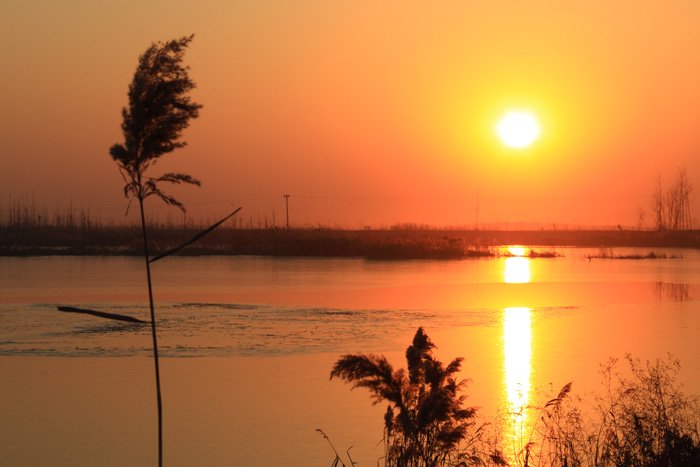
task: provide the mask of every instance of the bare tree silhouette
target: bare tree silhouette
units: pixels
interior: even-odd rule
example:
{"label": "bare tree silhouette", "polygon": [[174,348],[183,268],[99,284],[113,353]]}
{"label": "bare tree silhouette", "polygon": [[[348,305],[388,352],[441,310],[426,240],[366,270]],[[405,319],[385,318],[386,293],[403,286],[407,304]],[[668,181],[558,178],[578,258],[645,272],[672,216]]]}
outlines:
{"label": "bare tree silhouette", "polygon": [[654,218],[654,222],[656,230],[665,230],[666,226],[665,206],[666,206],[662,180],[660,172],[657,174],[654,191],[652,198],[652,211]]}
{"label": "bare tree silhouette", "polygon": [[162,466],[163,449],[162,428],[162,404],[156,326],[153,298],[146,223],[143,204],[145,199],[154,195],[160,198],[167,204],[185,210],[183,204],[161,191],[159,184],[166,183],[201,185],[199,181],[185,173],[167,173],[156,178],[146,175],[146,170],[162,156],[186,145],[180,138],[183,130],[188,127],[191,119],[197,118],[201,105],[192,102],[188,94],[196,86],[188,73],[189,68],[182,65],[184,52],[195,35],[191,35],[175,40],[154,43],[139,58],[138,65],[128,92],[129,105],[122,110],[123,122],[121,126],[125,143],[112,145],[109,152],[118,165],[125,182],[124,193],[127,198],[135,198],[139,204],[146,265],[155,369],[158,412],[158,450],[159,466]]}
{"label": "bare tree silhouette", "polygon": [[690,195],[693,190],[692,184],[691,184],[685,167],[679,167],[676,173],[676,177],[672,186],[668,191],[667,198],[669,220],[668,223],[670,229],[675,230],[688,230],[692,228],[690,213]]}
{"label": "bare tree silhouette", "polygon": [[661,175],[657,175],[654,192],[652,196],[652,209],[656,230],[688,230],[692,229],[691,215],[691,195],[693,187],[690,181],[685,167],[678,167],[675,179],[671,186],[664,191]]}

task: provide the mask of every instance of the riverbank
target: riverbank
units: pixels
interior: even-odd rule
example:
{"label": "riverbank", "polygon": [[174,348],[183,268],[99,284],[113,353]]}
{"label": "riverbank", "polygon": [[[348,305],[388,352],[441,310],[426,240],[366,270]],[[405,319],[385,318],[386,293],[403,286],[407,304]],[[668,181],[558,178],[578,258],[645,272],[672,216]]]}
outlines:
{"label": "riverbank", "polygon": [[[324,228],[292,228],[242,229],[220,228],[178,253],[182,255],[239,255],[337,257],[363,257],[371,259],[453,259],[494,256],[498,254],[494,247],[504,245],[521,245],[546,247],[582,247],[700,248],[700,230],[682,231],[580,230],[523,230],[517,231],[487,230],[393,229],[367,230],[344,230]],[[48,226],[6,227],[0,229],[0,256],[95,255],[142,255],[141,229],[127,226],[61,228]],[[170,228],[154,227],[149,234],[154,254],[169,250],[200,232],[198,228]]]}

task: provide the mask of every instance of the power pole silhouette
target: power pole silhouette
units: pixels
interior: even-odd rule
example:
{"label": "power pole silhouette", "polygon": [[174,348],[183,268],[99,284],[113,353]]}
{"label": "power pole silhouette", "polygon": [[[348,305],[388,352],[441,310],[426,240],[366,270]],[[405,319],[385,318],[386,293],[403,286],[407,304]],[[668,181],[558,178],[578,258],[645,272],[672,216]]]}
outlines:
{"label": "power pole silhouette", "polygon": [[477,185],[476,202],[476,213],[475,226],[475,230],[478,230],[478,223],[479,203],[479,188]]}
{"label": "power pole silhouette", "polygon": [[286,208],[286,228],[289,229],[289,217],[288,200],[290,196],[289,194],[286,194],[282,196],[285,198]]}

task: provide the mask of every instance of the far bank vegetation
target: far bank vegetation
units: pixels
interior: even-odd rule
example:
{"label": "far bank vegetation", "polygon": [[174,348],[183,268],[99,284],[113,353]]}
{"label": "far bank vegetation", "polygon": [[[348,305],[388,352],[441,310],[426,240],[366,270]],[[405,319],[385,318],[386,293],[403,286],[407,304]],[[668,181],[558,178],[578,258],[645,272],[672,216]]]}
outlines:
{"label": "far bank vegetation", "polygon": [[[530,245],[528,257],[556,257],[556,247],[583,247],[609,250],[618,247],[650,248],[666,248],[671,247],[698,248],[700,244],[700,231],[690,231],[548,230],[509,231],[418,229],[378,229],[344,230],[323,227],[307,228],[252,228],[233,222],[223,225],[196,244],[180,251],[178,255],[242,255],[340,257],[360,257],[372,259],[456,259],[507,256],[499,247],[505,245]],[[68,210],[57,212],[56,217],[32,216],[30,211],[17,210],[10,216],[0,214],[0,256],[93,255],[120,255],[135,256],[144,254],[140,226],[125,224],[101,223],[84,210]],[[158,254],[171,249],[201,231],[208,224],[191,222],[187,225],[147,220],[153,254]]]}
{"label": "far bank vegetation", "polygon": [[[373,229],[346,230],[321,226],[286,228],[248,218],[238,218],[224,225],[194,246],[181,251],[182,255],[257,255],[282,256],[361,257],[377,259],[453,259],[503,256],[495,247],[505,245],[520,245],[535,246],[531,251],[531,257],[557,256],[551,253],[555,247],[614,248],[618,247],[659,248],[673,247],[700,248],[700,231],[666,227],[689,226],[689,217],[681,213],[687,211],[691,190],[685,171],[680,171],[677,182],[669,192],[660,191],[658,208],[659,230],[622,230],[618,229],[596,230],[492,230],[444,229],[412,224]],[[126,217],[120,222],[104,218],[84,207],[72,205],[66,208],[51,208],[33,199],[0,195],[0,256],[72,255],[142,255],[141,225],[128,222]],[[169,250],[213,223],[219,217],[195,219],[184,216],[146,219],[150,240],[155,254]]]}

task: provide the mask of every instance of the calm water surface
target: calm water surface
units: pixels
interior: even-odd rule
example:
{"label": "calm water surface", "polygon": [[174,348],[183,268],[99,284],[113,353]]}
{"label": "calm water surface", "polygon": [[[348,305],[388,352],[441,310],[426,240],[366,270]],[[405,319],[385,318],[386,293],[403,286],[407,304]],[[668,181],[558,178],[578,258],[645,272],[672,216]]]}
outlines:
{"label": "calm water surface", "polygon": [[[330,363],[342,353],[385,353],[396,366],[404,366],[402,355],[417,327],[422,325],[438,347],[438,358],[465,357],[462,376],[470,378],[469,401],[489,414],[534,402],[540,388],[558,389],[570,380],[581,393],[598,389],[598,364],[629,352],[643,359],[663,358],[669,351],[682,360],[682,378],[687,392],[700,393],[700,251],[685,249],[660,251],[683,258],[647,260],[587,259],[595,250],[558,248],[563,257],[530,259],[523,257],[451,261],[371,261],[356,259],[237,257],[175,257],[154,264],[153,276],[161,351],[166,357],[302,358]],[[113,357],[150,355],[150,336],[147,327],[56,311],[56,305],[69,305],[148,318],[142,260],[125,257],[48,257],[40,258],[0,258],[0,356],[30,356]],[[358,413],[338,411],[331,418],[349,422]],[[305,388],[320,398],[314,381],[305,381]],[[643,253],[647,250],[616,249],[614,254]],[[321,416],[317,425],[332,424]],[[381,419],[376,420],[377,428],[381,439]],[[320,370],[327,376],[330,366]],[[328,385],[327,377],[317,385]]]}

